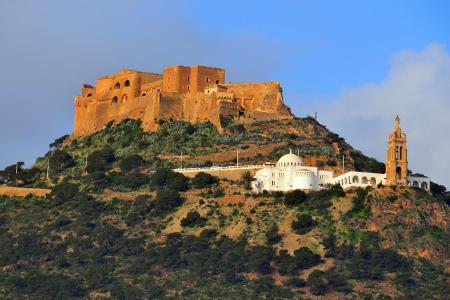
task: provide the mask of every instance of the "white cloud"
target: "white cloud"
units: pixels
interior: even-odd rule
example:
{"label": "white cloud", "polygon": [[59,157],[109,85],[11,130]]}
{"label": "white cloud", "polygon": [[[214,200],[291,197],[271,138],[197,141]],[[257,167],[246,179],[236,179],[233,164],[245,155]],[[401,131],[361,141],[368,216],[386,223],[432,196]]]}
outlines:
{"label": "white cloud", "polygon": [[401,121],[401,128],[406,131],[408,139],[408,150],[409,168],[414,172],[424,173],[434,181],[445,185],[450,188],[450,178],[449,174],[450,164],[450,55],[441,44],[432,44],[419,52],[409,50],[401,52],[393,56],[390,62],[390,69],[388,77],[380,83],[369,83],[361,87],[343,90],[338,96],[330,101],[316,102],[307,107],[308,111],[319,111],[319,121],[345,138],[351,145],[361,150],[367,155],[372,156],[381,161],[385,161],[386,140],[388,134],[393,128],[395,115],[399,114]]}

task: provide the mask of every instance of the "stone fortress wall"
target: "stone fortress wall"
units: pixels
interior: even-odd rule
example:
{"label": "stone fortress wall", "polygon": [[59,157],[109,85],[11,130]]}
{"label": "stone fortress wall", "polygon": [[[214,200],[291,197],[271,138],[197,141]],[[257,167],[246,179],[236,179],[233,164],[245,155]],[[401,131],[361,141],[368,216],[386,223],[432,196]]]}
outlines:
{"label": "stone fortress wall", "polygon": [[221,116],[236,116],[245,115],[260,119],[293,118],[290,109],[283,103],[282,90],[278,82],[248,83],[225,83],[225,69],[200,66],[174,66],[163,69],[163,75],[159,74],[129,70],[122,70],[115,74],[105,76],[97,79],[95,87],[87,84],[82,85],[81,95],[75,97],[74,137],[92,134],[102,129],[107,124],[111,122],[119,122],[126,118],[142,120],[144,130],[152,131],[158,128],[159,120],[164,119],[184,120],[191,122],[200,122],[208,120],[221,129]]}

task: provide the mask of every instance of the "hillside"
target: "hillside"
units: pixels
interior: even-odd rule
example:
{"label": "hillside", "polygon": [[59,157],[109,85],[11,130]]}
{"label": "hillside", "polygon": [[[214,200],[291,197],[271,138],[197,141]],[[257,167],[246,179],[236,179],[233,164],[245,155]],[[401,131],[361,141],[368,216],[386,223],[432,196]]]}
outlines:
{"label": "hillside", "polygon": [[[244,176],[240,181],[221,180],[201,173],[191,180],[169,169],[181,163],[181,152],[184,166],[226,165],[235,163],[236,148],[240,147],[239,158],[241,163],[256,164],[275,160],[290,149],[301,154],[307,164],[339,172],[343,154],[348,169],[383,172],[384,165],[354,149],[341,138],[311,118],[260,122],[238,124],[229,122],[223,135],[209,122],[195,125],[177,121],[165,121],[157,132],[144,132],[138,121],[128,120],[87,137],[74,140],[63,137],[51,144],[51,150],[30,169],[21,169],[15,174],[15,165],[0,172],[0,178],[10,185],[53,188],[48,197],[0,197],[0,297],[10,299],[87,299],[151,299],[276,298],[313,299],[323,297],[331,299],[443,299],[448,297],[449,244],[448,209],[449,196],[441,186],[434,185],[433,195],[418,189],[381,187],[343,191],[339,185],[306,194],[300,191],[255,195],[246,190],[249,178]],[[50,180],[45,178],[48,163]]]}
{"label": "hillside", "polygon": [[[108,147],[112,148],[117,156],[121,157],[132,154],[139,154],[148,162],[146,166],[151,168],[163,163],[169,166],[179,166],[182,153],[184,166],[230,165],[236,163],[236,149],[239,148],[239,159],[241,164],[254,164],[275,161],[291,149],[295,152],[299,152],[307,165],[316,165],[321,168],[341,172],[342,155],[345,155],[345,164],[349,169],[384,172],[384,164],[367,157],[347,144],[344,139],[331,132],[311,117],[288,120],[275,120],[234,123],[226,119],[221,122],[227,124],[225,133],[220,134],[214,125],[208,122],[194,125],[180,121],[162,121],[160,130],[153,132],[145,132],[141,129],[139,121],[131,120],[126,120],[115,126],[108,125],[104,130],[90,136],[73,140],[64,146],[64,150],[76,160],[75,170],[84,171],[86,157],[94,151]],[[46,158],[38,160],[37,167],[45,168]],[[53,143],[54,149],[61,147],[62,140],[57,140]]]}

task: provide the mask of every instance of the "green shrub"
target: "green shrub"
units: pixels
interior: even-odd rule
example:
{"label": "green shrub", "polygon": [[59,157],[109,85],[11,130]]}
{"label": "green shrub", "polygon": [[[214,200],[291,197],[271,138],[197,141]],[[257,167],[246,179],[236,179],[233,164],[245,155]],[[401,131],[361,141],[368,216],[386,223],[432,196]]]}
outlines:
{"label": "green shrub", "polygon": [[275,224],[273,224],[266,233],[266,237],[268,245],[273,245],[281,241],[281,237],[279,233],[278,234],[279,229],[277,225]]}
{"label": "green shrub", "polygon": [[318,270],[314,270],[308,277],[306,281],[306,285],[308,286],[311,293],[315,295],[323,295],[327,293],[328,289],[328,283],[324,272]]}
{"label": "green shrub", "polygon": [[87,158],[87,163],[86,170],[88,173],[92,173],[98,171],[104,171],[108,169],[110,165],[110,164],[114,162],[116,158],[114,152],[112,148],[106,147],[101,150],[97,150],[90,154]]}
{"label": "green shrub", "polygon": [[311,215],[306,214],[302,214],[297,217],[297,219],[292,222],[292,229],[298,234],[304,234],[312,230],[312,229],[314,225],[314,221]]}
{"label": "green shrub", "polygon": [[39,179],[40,175],[43,173],[42,170],[36,167],[32,167],[32,168],[22,170],[22,171],[17,174],[17,180],[18,180],[25,184],[29,184],[34,182]]}
{"label": "green shrub", "polygon": [[219,187],[215,188],[213,192],[212,197],[215,198],[223,197],[225,194],[225,192],[223,188],[222,187]]}
{"label": "green shrub", "polygon": [[144,174],[138,173],[131,173],[127,174],[115,172],[111,172],[109,175],[112,185],[116,186],[120,186],[129,189],[136,189],[144,185],[149,183],[150,180],[148,176]]}
{"label": "green shrub", "polygon": [[246,190],[250,190],[251,188],[251,184],[254,179],[254,178],[249,171],[247,171],[243,173],[241,177],[241,182]]}
{"label": "green shrub", "polygon": [[155,171],[150,177],[150,186],[156,188],[166,187],[167,188],[178,191],[183,191],[187,190],[187,179],[182,173],[175,172],[170,169],[164,168],[160,168]]}
{"label": "green shrub", "polygon": [[301,269],[307,269],[312,267],[321,263],[321,259],[320,255],[313,253],[309,248],[305,247],[302,247],[294,251],[294,255],[296,266]]}
{"label": "green shrub", "polygon": [[49,166],[51,171],[56,173],[60,173],[62,171],[75,165],[75,162],[72,156],[68,153],[62,150],[56,150],[50,155],[49,162]]}
{"label": "green shrub", "polygon": [[305,192],[301,190],[293,190],[295,191],[290,191],[285,194],[284,199],[284,204],[290,206],[294,206],[298,205],[302,203],[306,200],[307,197]]}
{"label": "green shrub", "polygon": [[140,155],[136,154],[132,154],[122,158],[119,163],[119,166],[122,171],[127,173],[135,169],[140,167],[144,164],[144,160],[143,159]]}
{"label": "green shrub", "polygon": [[25,170],[23,168],[24,162],[17,162],[16,164],[5,167],[5,169],[1,171],[0,172],[0,182],[7,183],[14,182],[20,179],[17,176]]}
{"label": "green shrub", "polygon": [[216,229],[208,228],[209,229],[205,229],[200,233],[200,237],[207,239],[211,239],[217,236],[218,233]]}
{"label": "green shrub", "polygon": [[55,140],[53,143],[49,144],[49,147],[56,150],[61,148],[63,144],[63,142],[70,136],[68,135],[64,135],[56,139]]}
{"label": "green shrub", "polygon": [[15,287],[15,288],[18,295],[23,295],[20,297],[29,296],[25,298],[44,299],[67,299],[80,298],[85,296],[85,291],[81,283],[76,278],[72,278],[62,274],[57,274],[45,273],[37,269],[30,269],[21,274],[15,274],[7,278],[6,285]]}
{"label": "green shrub", "polygon": [[337,162],[334,160],[327,160],[326,163],[326,165],[331,166],[337,166]]}
{"label": "green shrub", "polygon": [[446,190],[446,187],[444,186],[431,181],[430,184],[430,189],[433,195],[441,195],[445,194]]}
{"label": "green shrub", "polygon": [[204,188],[212,185],[218,182],[218,178],[207,173],[202,172],[198,172],[192,180],[192,185],[196,188],[201,189],[199,188]]}
{"label": "green shrub", "polygon": [[257,272],[261,274],[270,274],[272,271],[270,264],[271,259],[272,260],[274,254],[272,248],[265,247],[261,246],[257,246],[251,248],[247,257],[247,268],[251,271]]}
{"label": "green shrub", "polygon": [[77,194],[79,192],[79,188],[78,185],[65,181],[53,187],[51,193],[49,194],[50,198],[56,202],[57,203],[61,203],[72,200]]}
{"label": "green shrub", "polygon": [[94,191],[95,190],[100,190],[105,188],[110,184],[111,180],[111,178],[106,175],[104,171],[95,171],[95,172],[88,174],[85,178],[85,182],[89,184],[90,184]]}
{"label": "green shrub", "polygon": [[155,208],[156,212],[163,213],[170,211],[177,207],[181,205],[183,201],[182,200],[178,192],[179,191],[172,190],[167,188],[163,188],[165,189],[158,190],[156,195],[155,204]]}
{"label": "green shrub", "polygon": [[181,226],[186,227],[193,227],[197,226],[202,227],[206,225],[207,220],[206,218],[201,216],[197,211],[189,211],[185,218],[181,219],[180,224]]}
{"label": "green shrub", "polygon": [[290,278],[284,282],[285,285],[296,288],[300,288],[305,287],[306,283],[305,280],[302,279],[297,277],[292,277]]}

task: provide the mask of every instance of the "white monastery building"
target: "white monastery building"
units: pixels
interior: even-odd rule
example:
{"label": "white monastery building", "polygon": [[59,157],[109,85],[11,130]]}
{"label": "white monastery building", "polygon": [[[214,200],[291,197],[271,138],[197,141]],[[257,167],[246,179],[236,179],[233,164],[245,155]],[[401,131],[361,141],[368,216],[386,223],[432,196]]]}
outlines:
{"label": "white monastery building", "polygon": [[407,176],[407,161],[406,134],[399,128],[400,120],[397,115],[395,129],[389,136],[388,143],[386,167],[387,173],[383,174],[377,173],[350,171],[335,177],[332,171],[320,170],[316,167],[305,166],[302,159],[291,151],[280,158],[276,164],[267,163],[261,170],[257,171],[252,186],[254,191],[260,193],[264,191],[287,191],[299,189],[309,191],[319,190],[328,185],[339,184],[345,189],[355,187],[362,187],[382,185],[406,185],[418,187],[429,191],[430,187],[430,178],[423,176]]}

